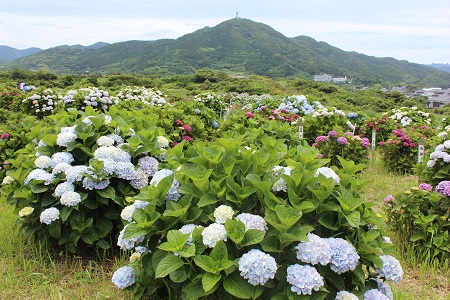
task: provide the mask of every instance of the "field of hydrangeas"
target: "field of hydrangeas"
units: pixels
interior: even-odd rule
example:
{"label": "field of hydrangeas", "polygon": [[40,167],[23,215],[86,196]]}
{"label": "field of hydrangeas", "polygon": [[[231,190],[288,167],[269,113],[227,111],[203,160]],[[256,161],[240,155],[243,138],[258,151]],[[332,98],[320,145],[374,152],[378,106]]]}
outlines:
{"label": "field of hydrangeas", "polygon": [[[446,274],[450,255],[450,142],[447,138],[450,127],[447,121],[419,107],[397,107],[375,117],[367,117],[363,113],[325,106],[305,95],[278,96],[237,93],[205,93],[186,98],[173,97],[159,90],[133,86],[109,92],[106,88],[90,87],[66,90],[38,89],[25,93],[3,93],[1,103],[11,101],[0,117],[0,158],[1,202],[14,210],[14,225],[25,244],[45,253],[54,262],[59,256],[78,257],[91,263],[115,262],[111,277],[102,279],[113,283],[118,299],[149,299],[362,299],[366,300],[401,299],[400,285],[407,272],[402,268],[400,256],[414,257],[418,265],[434,266],[434,270]],[[389,177],[415,176],[420,181],[405,189],[391,194],[380,186],[376,195],[382,199],[367,200],[368,173],[375,165]],[[60,298],[74,299],[70,292],[60,293]]]}

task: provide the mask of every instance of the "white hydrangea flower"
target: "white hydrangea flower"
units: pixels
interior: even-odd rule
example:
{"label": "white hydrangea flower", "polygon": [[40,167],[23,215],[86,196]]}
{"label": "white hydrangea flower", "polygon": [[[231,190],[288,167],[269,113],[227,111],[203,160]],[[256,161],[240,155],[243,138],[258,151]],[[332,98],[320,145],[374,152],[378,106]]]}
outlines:
{"label": "white hydrangea flower", "polygon": [[74,132],[66,131],[67,132],[62,132],[58,134],[56,142],[57,145],[63,147],[67,147],[69,143],[76,140],[77,136]]}
{"label": "white hydrangea flower", "polygon": [[58,184],[55,189],[54,193],[56,197],[61,197],[64,193],[69,191],[73,192],[75,189],[74,185],[72,183],[68,182],[63,182],[59,184]]}
{"label": "white hydrangea flower", "polygon": [[336,184],[338,184],[340,183],[340,179],[338,175],[330,168],[326,167],[322,167],[318,168],[315,174],[315,177],[318,177],[320,173],[321,174],[323,175],[327,178],[329,178],[333,179]]}
{"label": "white hydrangea flower", "polygon": [[429,168],[433,168],[436,164],[437,160],[430,159],[427,163],[427,167]]}
{"label": "white hydrangea flower", "polygon": [[67,191],[61,195],[60,202],[62,205],[70,207],[73,206],[75,206],[81,202],[81,195],[73,191]]}
{"label": "white hydrangea flower", "polygon": [[231,219],[233,217],[234,213],[233,209],[230,207],[225,205],[221,205],[215,209],[214,214],[213,213],[216,223],[223,224],[225,223],[227,219]]}
{"label": "white hydrangea flower", "polygon": [[60,162],[62,163],[59,163],[55,166],[54,166],[52,170],[52,174],[58,175],[57,174],[63,173],[71,167],[70,165],[64,162]]}
{"label": "white hydrangea flower", "polygon": [[212,248],[215,246],[217,242],[221,240],[223,241],[227,241],[227,234],[224,225],[216,223],[213,223],[205,228],[202,232],[203,242],[204,245],[208,247]]}
{"label": "white hydrangea flower", "polygon": [[168,139],[163,136],[158,136],[157,139],[159,144],[161,148],[166,148],[169,146],[169,142]]}
{"label": "white hydrangea flower", "polygon": [[112,138],[107,136],[102,136],[98,138],[96,142],[98,146],[113,146],[115,142],[116,141]]}
{"label": "white hydrangea flower", "polygon": [[58,209],[54,207],[50,207],[52,208],[48,208],[41,212],[40,217],[40,222],[48,225],[52,223],[54,221],[58,219],[59,219],[59,214],[60,214]]}
{"label": "white hydrangea flower", "polygon": [[255,215],[247,213],[242,213],[238,215],[237,214],[236,219],[244,223],[246,230],[253,229],[260,230],[258,231],[266,232],[268,228],[267,223],[264,218],[258,215]]}
{"label": "white hydrangea flower", "polygon": [[15,180],[10,176],[8,175],[4,177],[2,183],[3,184],[10,184],[14,182]]}
{"label": "white hydrangea flower", "polygon": [[192,234],[195,228],[202,228],[204,227],[200,225],[190,224],[185,224],[187,225],[183,225],[179,230],[181,233],[186,234],[190,234],[190,235],[186,243],[188,244],[188,245],[193,243]]}
{"label": "white hydrangea flower", "polygon": [[34,163],[36,167],[42,169],[46,169],[51,167],[51,158],[47,156],[42,155],[42,156],[37,157]]}
{"label": "white hydrangea flower", "polygon": [[355,295],[352,293],[345,291],[341,291],[337,293],[336,296],[335,300],[359,300],[359,298]]}
{"label": "white hydrangea flower", "polygon": [[[287,185],[284,179],[282,178],[281,177],[278,181],[273,184],[272,191],[278,192],[276,191],[282,191],[286,192],[287,190]],[[293,168],[289,167],[276,166],[271,170],[274,171],[283,170],[285,175],[291,176],[290,175],[290,173],[292,169]]]}
{"label": "white hydrangea flower", "polygon": [[288,283],[292,285],[291,287],[291,291],[296,293],[299,295],[311,295],[313,290],[318,291],[324,284],[323,278],[314,267],[307,265],[302,265],[297,264],[287,267],[287,275],[286,279]]}
{"label": "white hydrangea flower", "polygon": [[31,214],[34,210],[34,208],[32,207],[26,206],[28,207],[25,207],[18,212],[18,215],[21,217],[25,217]]}

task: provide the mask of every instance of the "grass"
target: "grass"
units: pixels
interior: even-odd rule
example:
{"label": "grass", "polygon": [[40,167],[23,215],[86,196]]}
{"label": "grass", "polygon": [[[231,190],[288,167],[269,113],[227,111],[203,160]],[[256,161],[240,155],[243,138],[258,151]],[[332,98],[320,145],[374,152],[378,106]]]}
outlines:
{"label": "grass", "polygon": [[[9,205],[0,201],[0,268],[1,272],[0,281],[0,299],[40,299],[121,299],[126,300],[131,299],[130,295],[125,295],[110,282],[113,272],[120,266],[125,264],[125,258],[119,255],[114,259],[90,260],[64,254],[53,256],[41,246],[25,242],[14,225],[16,217]],[[449,262],[440,263],[434,262],[425,263],[418,260],[414,254],[413,249],[404,247],[408,250],[398,253],[405,273],[402,282],[396,286],[392,285],[395,300],[430,299],[450,300],[450,273]],[[372,182],[364,188],[363,196],[366,200],[376,204],[375,209],[382,214],[383,197],[418,185],[418,178],[414,176],[407,176],[393,175],[385,171],[378,162],[368,167],[360,176]],[[394,243],[396,236],[392,236]]]}

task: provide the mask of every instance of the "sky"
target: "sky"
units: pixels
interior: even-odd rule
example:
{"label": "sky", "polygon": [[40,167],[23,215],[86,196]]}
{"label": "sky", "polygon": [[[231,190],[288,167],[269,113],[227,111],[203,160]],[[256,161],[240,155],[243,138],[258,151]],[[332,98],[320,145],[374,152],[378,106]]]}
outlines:
{"label": "sky", "polygon": [[83,0],[70,1],[30,0],[14,1],[2,0],[0,4],[0,45],[6,45],[18,49],[34,47],[45,49],[61,45],[72,45],[79,44],[87,46],[100,41],[111,43],[133,40],[155,40],[168,38],[174,39],[207,26],[212,27],[237,16],[266,24],[288,37],[308,36],[346,51],[352,51],[378,57],[390,57],[420,64],[443,63],[450,63],[450,0],[379,0],[373,1],[357,0],[246,0],[207,1],[203,0],[190,1],[184,0],[129,0],[125,1]]}

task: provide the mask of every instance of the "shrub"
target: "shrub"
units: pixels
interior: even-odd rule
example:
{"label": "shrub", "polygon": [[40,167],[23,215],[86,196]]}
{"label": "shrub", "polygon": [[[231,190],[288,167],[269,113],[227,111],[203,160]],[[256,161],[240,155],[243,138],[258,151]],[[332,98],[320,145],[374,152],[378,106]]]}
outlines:
{"label": "shrub", "polygon": [[108,111],[109,107],[118,103],[118,99],[111,97],[109,92],[100,89],[95,87],[90,88],[82,88],[78,90],[69,90],[63,98],[62,96],[61,103],[65,109],[72,108],[79,110],[85,110],[89,106],[102,111]]}
{"label": "shrub", "polygon": [[370,152],[370,142],[367,138],[363,138],[350,132],[346,132],[345,134],[339,134],[335,131],[331,131],[325,136],[318,136],[313,144],[320,152],[321,156],[330,160],[329,165],[340,166],[340,163],[338,157],[353,161],[358,164],[368,162]]}
{"label": "shrub", "polygon": [[39,241],[53,248],[61,247],[73,252],[79,252],[87,248],[109,249],[122,225],[119,214],[126,205],[128,197],[134,196],[139,190],[146,185],[158,168],[158,162],[153,156],[161,154],[164,138],[159,136],[163,131],[154,126],[147,117],[136,112],[131,113],[112,109],[110,116],[96,112],[90,107],[86,107],[86,115],[71,108],[68,113],[62,113],[52,116],[55,123],[35,133],[37,145],[33,143],[18,151],[19,155],[12,162],[14,169],[7,171],[6,181],[2,188],[2,193],[19,214],[19,220],[26,238],[34,237]]}
{"label": "shrub", "polygon": [[45,116],[51,115],[54,111],[59,98],[59,95],[50,89],[39,89],[32,95],[24,99],[22,102],[24,106],[24,110],[27,114],[36,116],[41,119]]}
{"label": "shrub", "polygon": [[[301,146],[289,150],[278,146],[276,139],[267,137],[264,143],[255,145],[250,137],[241,136],[234,139],[220,139],[209,143],[199,142],[186,152],[176,146],[167,152],[168,163],[176,173],[168,173],[160,182],[144,188],[132,199],[148,203],[142,208],[135,208],[131,220],[122,234],[123,242],[130,242],[128,249],[134,249],[128,265],[117,270],[112,279],[118,287],[132,291],[136,300],[146,296],[152,299],[197,299],[201,298],[242,299],[293,299],[300,296],[315,299],[334,299],[339,291],[350,291],[360,297],[368,290],[377,288],[376,278],[398,282],[403,274],[397,260],[392,257],[393,245],[383,241],[383,221],[359,195],[359,191],[364,184],[353,176],[362,166],[343,161],[341,170],[323,167],[326,161],[317,159],[317,149]],[[175,188],[181,197],[175,201],[168,197]]]}
{"label": "shrub", "polygon": [[390,138],[386,141],[377,143],[380,147],[380,151],[382,158],[383,165],[390,171],[402,174],[414,172],[414,168],[418,161],[418,145],[421,140],[429,147],[431,144],[431,138],[433,135],[433,131],[430,127],[424,126],[418,127],[414,126],[414,127],[393,130]]}
{"label": "shrub", "polygon": [[[446,195],[442,195],[434,191],[432,185],[423,183],[417,187],[412,188],[411,190],[391,195],[385,198],[385,208],[388,218],[388,224],[396,233],[400,239],[402,245],[408,245],[424,260],[428,261],[432,259],[436,258],[442,261],[446,259],[450,258],[450,240],[449,236],[450,224],[449,220],[450,210],[450,192]],[[440,191],[439,184],[435,191]]]}

